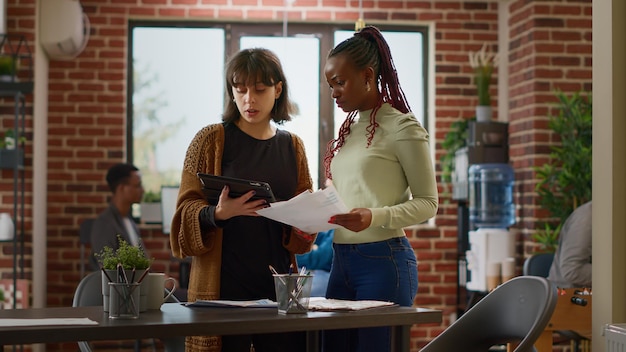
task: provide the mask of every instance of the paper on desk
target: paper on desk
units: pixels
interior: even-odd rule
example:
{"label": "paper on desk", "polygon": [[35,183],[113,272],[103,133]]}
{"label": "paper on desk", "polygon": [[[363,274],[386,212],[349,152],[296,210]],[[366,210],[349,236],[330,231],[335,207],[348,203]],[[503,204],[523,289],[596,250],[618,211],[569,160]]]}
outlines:
{"label": "paper on desk", "polygon": [[324,189],[314,192],[306,191],[286,201],[271,203],[271,206],[257,211],[258,214],[267,218],[287,224],[295,227],[306,233],[313,233],[325,231],[334,228],[339,228],[340,225],[327,223],[331,216],[348,212],[349,211],[341,199],[334,186],[330,185]]}
{"label": "paper on desk", "polygon": [[4,318],[0,320],[0,327],[19,326],[42,326],[65,325],[99,325],[96,321],[91,320],[88,318],[53,318],[31,319],[22,319]]}
{"label": "paper on desk", "polygon": [[308,310],[321,311],[353,311],[376,308],[393,306],[397,304],[392,302],[372,300],[350,300],[328,299],[321,297],[310,297]]}
{"label": "paper on desk", "polygon": [[271,300],[267,299],[260,299],[258,300],[245,300],[241,301],[233,300],[196,300],[195,302],[187,303],[186,306],[191,307],[233,307],[256,308],[277,308],[277,303]]}

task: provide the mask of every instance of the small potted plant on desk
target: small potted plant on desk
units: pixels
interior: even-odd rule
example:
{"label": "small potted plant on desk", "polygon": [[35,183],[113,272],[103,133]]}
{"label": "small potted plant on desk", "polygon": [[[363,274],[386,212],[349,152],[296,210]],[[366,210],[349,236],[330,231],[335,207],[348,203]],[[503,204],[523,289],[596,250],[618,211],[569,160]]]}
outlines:
{"label": "small potted plant on desk", "polygon": [[139,247],[131,245],[118,235],[119,248],[114,251],[111,247],[105,246],[101,252],[96,254],[96,257],[100,263],[102,271],[102,286],[103,302],[104,312],[108,311],[109,303],[109,282],[121,282],[122,278],[118,275],[124,275],[126,280],[130,283],[140,283],[140,312],[147,310],[147,295],[148,289],[147,285],[148,281],[144,279],[149,271],[151,260],[147,258],[144,251]]}

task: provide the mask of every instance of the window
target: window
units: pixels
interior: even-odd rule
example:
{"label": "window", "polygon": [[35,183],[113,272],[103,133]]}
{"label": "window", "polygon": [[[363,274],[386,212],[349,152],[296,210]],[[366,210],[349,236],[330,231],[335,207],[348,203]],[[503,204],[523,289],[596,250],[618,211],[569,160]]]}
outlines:
{"label": "window", "polygon": [[[291,88],[290,95],[299,108],[298,114],[280,128],[296,133],[305,143],[310,170],[316,187],[324,181],[323,157],[327,142],[334,137],[346,114],[334,106],[323,72],[326,55],[333,46],[353,34],[352,25],[340,26],[324,24],[290,24],[288,36],[283,36],[282,24],[157,23],[136,21],[130,24],[129,91],[133,91],[128,103],[129,159],[141,169],[144,186],[147,192],[159,193],[162,186],[178,186],[186,149],[195,133],[206,125],[220,122],[225,99],[223,70],[227,57],[242,48],[265,47],[275,52],[280,58]],[[421,123],[427,128],[427,44],[426,27],[381,25],[380,28],[389,44],[401,83],[413,112]]]}

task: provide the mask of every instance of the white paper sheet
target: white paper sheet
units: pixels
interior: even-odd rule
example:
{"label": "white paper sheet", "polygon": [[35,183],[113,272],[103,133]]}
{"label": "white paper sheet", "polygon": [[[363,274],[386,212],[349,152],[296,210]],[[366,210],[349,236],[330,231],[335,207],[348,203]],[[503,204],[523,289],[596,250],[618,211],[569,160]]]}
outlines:
{"label": "white paper sheet", "polygon": [[311,297],[309,301],[309,310],[320,311],[352,311],[393,306],[397,304],[391,302],[371,300],[357,300],[353,301],[349,300],[329,299],[322,297]]}
{"label": "white paper sheet", "polygon": [[272,203],[270,207],[262,209],[256,212],[260,215],[295,227],[306,233],[313,233],[325,231],[334,228],[339,228],[340,225],[327,223],[331,216],[348,212],[349,211],[341,199],[334,186],[330,185],[324,189],[314,192],[306,191],[286,201]]}
{"label": "white paper sheet", "polygon": [[[372,300],[350,300],[328,299],[321,297],[310,297],[308,310],[315,311],[353,311],[376,308],[394,306],[398,304],[392,302]],[[186,303],[186,307],[223,307],[260,308],[277,308],[277,303],[268,299],[236,301],[228,300],[197,300],[191,303]]]}
{"label": "white paper sheet", "polygon": [[267,299],[260,299],[258,300],[246,300],[242,301],[230,300],[197,300],[191,303],[187,303],[186,306],[191,307],[236,307],[259,308],[277,308],[277,303],[271,300]]}
{"label": "white paper sheet", "polygon": [[53,318],[31,319],[20,319],[4,318],[0,320],[0,327],[19,326],[41,326],[64,325],[98,325],[98,322],[92,320],[88,318]]}

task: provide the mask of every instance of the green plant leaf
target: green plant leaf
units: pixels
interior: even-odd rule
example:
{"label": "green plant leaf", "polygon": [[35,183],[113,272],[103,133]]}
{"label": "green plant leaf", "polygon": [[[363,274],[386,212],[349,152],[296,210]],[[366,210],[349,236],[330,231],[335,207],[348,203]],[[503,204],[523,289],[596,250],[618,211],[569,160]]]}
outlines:
{"label": "green plant leaf", "polygon": [[441,176],[441,181],[448,184],[451,180],[451,176],[454,169],[456,152],[467,145],[467,132],[469,121],[475,120],[475,118],[470,119],[463,119],[456,121],[451,124],[450,129],[446,135],[442,143],[442,148],[447,152],[439,158],[442,171]]}
{"label": "green plant leaf", "polygon": [[558,245],[558,241],[562,225],[561,223],[556,226],[556,228],[552,229],[552,225],[545,223],[544,226],[544,230],[537,232],[532,236],[533,240],[539,244],[539,251],[542,252],[551,253],[555,252]]}
{"label": "green plant leaf", "polygon": [[[575,208],[592,199],[592,104],[591,93],[586,100],[577,93],[569,97],[560,92],[556,94],[558,102],[558,112],[556,116],[551,116],[548,125],[556,137],[560,138],[560,143],[550,147],[549,162],[534,168],[538,182],[535,186],[540,206],[548,211],[554,222],[563,223]],[[541,243],[548,243],[551,238],[547,228],[534,239]]]}
{"label": "green plant leaf", "polygon": [[96,253],[95,256],[102,265],[103,268],[107,270],[116,270],[118,263],[121,263],[124,269],[138,269],[136,270],[146,269],[150,266],[151,260],[145,256],[144,251],[139,247],[131,245],[127,242],[118,234],[118,238],[119,248],[114,251],[110,246],[105,246],[100,253]]}

